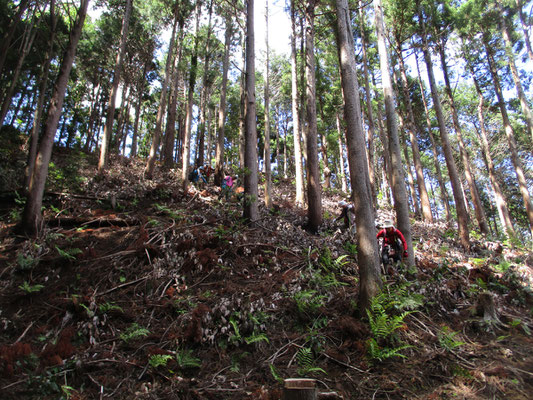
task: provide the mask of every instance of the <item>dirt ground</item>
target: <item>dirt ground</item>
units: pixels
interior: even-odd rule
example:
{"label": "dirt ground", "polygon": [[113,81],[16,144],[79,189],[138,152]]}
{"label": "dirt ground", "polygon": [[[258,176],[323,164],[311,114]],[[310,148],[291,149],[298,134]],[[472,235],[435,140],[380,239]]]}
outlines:
{"label": "dirt ground", "polygon": [[[412,221],[417,269],[388,268],[384,278],[384,296],[371,315],[360,315],[357,305],[359,280],[354,237],[334,221],[342,195],[328,189],[324,193],[324,226],[317,236],[305,231],[306,211],[294,206],[291,181],[280,179],[274,186],[274,207],[270,210],[260,207],[260,220],[252,226],[243,221],[239,199],[219,199],[220,190],[209,183],[183,192],[175,171],[160,172],[151,180],[142,179],[143,163],[117,158],[106,176],[96,176],[94,159],[56,150],[56,162],[43,204],[46,226],[39,237],[31,240],[16,233],[16,226],[23,204],[13,187],[0,194],[0,395],[4,399],[280,399],[285,378],[306,377],[316,378],[319,391],[330,393],[328,398],[365,399],[531,399],[533,391],[532,284],[533,255],[523,247],[479,238],[468,253],[457,247],[455,230],[443,223],[428,224]],[[379,220],[391,216],[391,210],[379,210]]]}

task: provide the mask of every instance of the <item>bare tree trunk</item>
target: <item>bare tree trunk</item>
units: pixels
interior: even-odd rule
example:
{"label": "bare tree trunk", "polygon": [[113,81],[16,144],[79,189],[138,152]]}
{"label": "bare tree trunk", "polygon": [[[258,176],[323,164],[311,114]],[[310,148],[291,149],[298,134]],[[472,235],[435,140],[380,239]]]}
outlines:
{"label": "bare tree trunk", "polygon": [[499,80],[493,55],[493,51],[487,41],[486,36],[483,39],[493,83],[496,93],[503,121],[505,131],[509,146],[511,160],[514,167],[518,182],[520,191],[522,196],[528,220],[531,235],[533,238],[533,206],[531,202],[526,179],[518,153],[518,147],[515,138],[514,131],[510,122],[508,116],[502,91]]}
{"label": "bare tree trunk", "polygon": [[269,81],[270,77],[269,72],[269,40],[268,35],[269,31],[268,14],[269,10],[268,5],[269,0],[265,0],[265,24],[266,30],[265,37],[266,55],[265,76],[264,99],[265,126],[264,129],[265,133],[264,144],[264,166],[265,172],[264,195],[264,199],[265,207],[268,209],[272,207],[271,190],[271,164],[270,160],[271,156],[270,151],[270,93]]}
{"label": "bare tree trunk", "polygon": [[245,166],[246,170],[244,178],[244,194],[243,217],[253,224],[259,218],[258,207],[258,165],[257,142],[256,111],[255,84],[255,43],[254,20],[254,0],[247,0],[246,25],[247,29],[246,34],[246,102],[245,125]]}
{"label": "bare tree trunk", "polygon": [[223,68],[222,82],[220,98],[220,104],[218,114],[218,133],[216,145],[216,156],[214,181],[215,185],[220,186],[224,177],[224,147],[225,131],[226,109],[226,102],[227,86],[229,66],[231,42],[233,34],[233,26],[231,17],[229,14],[226,18],[225,47],[224,53]]}
{"label": "bare tree trunk", "polygon": [[212,25],[212,16],[213,0],[211,0],[209,4],[207,34],[203,76],[202,79],[202,90],[200,98],[200,121],[198,125],[197,132],[198,145],[196,151],[196,164],[200,166],[204,164],[204,150],[205,144],[206,124],[207,106],[211,88],[211,84],[208,79],[208,72],[209,72],[211,37],[213,28]]}
{"label": "bare tree trunk", "polygon": [[187,192],[188,184],[188,178],[191,141],[191,134],[193,113],[194,89],[196,81],[198,56],[199,37],[198,37],[201,8],[201,4],[199,1],[196,6],[196,24],[194,33],[195,41],[193,53],[191,55],[191,61],[188,96],[186,123],[183,142],[182,165],[181,177],[182,179],[184,192]]}
{"label": "bare tree trunk", "polygon": [[478,118],[480,126],[478,134],[482,146],[484,157],[492,188],[495,201],[499,216],[500,222],[505,233],[509,237],[514,236],[515,233],[505,197],[497,179],[494,163],[492,159],[488,137],[485,126],[484,111],[484,98],[472,66],[469,62],[468,65],[478,95],[479,101],[477,109],[478,113]]}
{"label": "bare tree trunk", "polygon": [[337,14],[337,35],[341,73],[341,79],[345,104],[345,119],[347,123],[347,140],[348,156],[355,211],[355,215],[357,242],[357,260],[360,276],[359,304],[361,312],[369,307],[371,298],[379,292],[381,286],[381,282],[379,270],[380,266],[377,243],[375,236],[374,217],[365,148],[365,142],[360,104],[358,83],[355,68],[355,57],[350,15],[347,0],[336,0]]}
{"label": "bare tree trunk", "polygon": [[316,109],[316,92],[315,69],[314,40],[314,24],[316,0],[308,0],[306,5],[305,14],[305,51],[306,61],[305,65],[306,75],[306,125],[307,149],[307,161],[306,165],[307,177],[308,211],[308,228],[313,232],[318,232],[318,228],[322,223],[321,189],[318,156],[318,139]]}
{"label": "bare tree trunk", "polygon": [[409,92],[409,86],[402,53],[401,50],[401,45],[398,40],[397,43],[400,49],[398,57],[402,87],[405,104],[407,111],[407,123],[409,136],[412,150],[414,169],[415,167],[416,178],[422,211],[423,219],[427,222],[433,222],[431,207],[425,181],[418,143],[418,139],[416,135],[417,126],[416,125]]}
{"label": "bare tree trunk", "polygon": [[447,189],[445,185],[440,166],[439,158],[438,160],[439,153],[437,149],[436,142],[432,132],[432,126],[431,122],[429,118],[429,111],[425,95],[424,87],[422,83],[421,75],[419,66],[418,57],[419,56],[415,55],[415,60],[417,68],[418,76],[417,74],[422,99],[424,106],[426,118],[426,125],[428,130],[428,134],[430,139],[434,162],[437,178],[441,192],[440,194],[442,205],[443,203],[445,214],[446,221],[450,221],[452,217],[450,209],[449,199]]}
{"label": "bare tree trunk", "polygon": [[33,236],[39,233],[42,221],[42,214],[41,209],[45,185],[48,173],[48,167],[52,152],[53,144],[62,108],[67,86],[75,55],[77,46],[82,30],[88,7],[89,0],[81,0],[80,7],[77,14],[77,18],[72,28],[67,46],[60,67],[58,76],[53,91],[47,117],[38,151],[34,168],[31,174],[28,196],[22,217],[21,226],[24,232],[29,235]]}
{"label": "bare tree trunk", "polygon": [[173,67],[171,75],[171,84],[169,98],[169,104],[166,124],[164,141],[161,153],[162,153],[163,163],[164,168],[169,169],[174,165],[174,148],[176,132],[176,124],[177,104],[179,85],[181,78],[179,71],[179,65],[181,61],[183,39],[185,32],[183,28],[185,22],[183,16],[178,17],[178,42],[176,45],[177,50],[174,59]]}
{"label": "bare tree trunk", "polygon": [[466,149],[462,133],[462,129],[460,124],[450,83],[446,58],[444,51],[444,44],[439,49],[443,74],[445,83],[445,89],[449,100],[453,123],[455,129],[466,178],[474,207],[474,211],[481,234],[488,234],[489,231],[484,210],[482,205],[477,186],[475,183],[470,166],[470,158]]}
{"label": "bare tree trunk", "polygon": [[145,167],[144,174],[147,179],[151,179],[155,168],[155,164],[160,143],[161,137],[163,120],[166,108],[168,87],[171,73],[171,68],[173,57],[176,38],[176,31],[179,15],[179,7],[176,3],[174,11],[174,19],[172,31],[169,41],[169,48],[168,50],[164,77],[162,85],[160,99],[157,116],[156,117],[156,125],[154,129],[150,150],[146,166]]}
{"label": "bare tree trunk", "polygon": [[30,176],[35,164],[35,158],[37,153],[37,149],[42,122],[42,117],[48,79],[53,52],[57,26],[57,20],[55,12],[55,0],[51,0],[50,9],[50,29],[49,46],[44,56],[44,62],[42,66],[39,89],[39,94],[35,110],[32,130],[30,140],[30,146],[29,148],[27,166],[25,170],[25,179],[24,188],[28,189],[30,182]]}
{"label": "bare tree trunk", "polygon": [[[44,14],[44,10],[38,10],[36,5],[31,23],[28,24],[23,35],[22,42],[16,66],[12,74],[9,79],[10,83],[3,100],[0,112],[0,126],[3,125],[11,103],[15,89],[17,85],[24,61],[25,61],[26,57],[31,49],[33,42],[37,34],[38,29],[34,27],[38,26],[40,21]],[[39,15],[37,18],[36,16],[39,11]]]}
{"label": "bare tree trunk", "polygon": [[342,190],[345,194],[347,191],[347,183],[346,174],[344,166],[344,157],[343,130],[341,126],[340,116],[337,112],[336,117],[336,122],[338,134],[339,158],[339,173],[341,180]]}
{"label": "bare tree trunk", "polygon": [[116,97],[120,80],[121,71],[125,52],[131,12],[133,0],[127,0],[125,12],[122,23],[121,40],[119,50],[117,54],[109,102],[107,112],[106,122],[103,135],[98,166],[98,173],[102,173],[106,170],[109,153],[109,148],[113,129]]}
{"label": "bare tree trunk", "polygon": [[296,31],[295,0],[291,0],[291,24],[292,28],[291,41],[291,63],[292,103],[292,115],[294,144],[296,192],[295,203],[301,207],[305,202],[304,193],[303,168],[302,160],[301,137],[300,116],[298,100],[299,99],[298,92],[297,59],[296,61]]}
{"label": "bare tree trunk", "polygon": [[388,51],[386,46],[384,30],[383,13],[381,0],[374,0],[375,20],[376,29],[378,40],[378,49],[380,57],[380,63],[382,75],[382,82],[385,101],[385,105],[387,125],[387,129],[389,140],[389,148],[391,159],[392,183],[393,195],[398,227],[405,237],[409,251],[407,262],[409,266],[415,266],[414,251],[412,241],[411,228],[405,183],[402,174],[402,165],[398,132],[397,121],[397,116],[395,110],[395,101],[390,72]]}
{"label": "bare tree trunk", "polygon": [[17,27],[21,20],[21,17],[28,7],[29,3],[29,0],[21,0],[18,5],[17,11],[14,16],[10,24],[8,29],[5,30],[2,36],[0,51],[0,73],[2,73],[5,61],[14,35]]}
{"label": "bare tree trunk", "polygon": [[522,112],[526,122],[526,128],[533,143],[533,116],[524,92],[519,74],[516,66],[514,53],[513,52],[513,45],[510,36],[509,27],[506,20],[507,17],[501,5],[501,0],[495,0],[496,6],[499,11],[501,16],[499,20],[500,28],[505,44],[505,51],[507,56],[508,62],[516,89]]}
{"label": "bare tree trunk", "polygon": [[363,62],[363,71],[365,86],[368,132],[368,156],[369,174],[371,189],[372,201],[375,209],[377,206],[377,197],[375,180],[374,159],[375,148],[374,144],[375,130],[375,126],[374,115],[372,105],[372,100],[369,79],[367,52],[368,41],[364,27],[365,26],[364,21],[363,7],[362,0],[358,0],[359,8],[359,21]]}
{"label": "bare tree trunk", "polygon": [[[245,167],[245,144],[246,114],[246,91],[245,87],[246,83],[246,74],[243,69],[240,80],[240,108],[239,131],[239,136],[238,140],[239,146],[239,167],[244,170]],[[242,50],[243,62],[244,68],[246,68],[246,45],[244,45]]]}
{"label": "bare tree trunk", "polygon": [[130,157],[132,158],[137,156],[137,142],[138,138],[139,122],[141,113],[143,94],[143,90],[146,80],[146,76],[148,68],[148,64],[149,63],[145,62],[142,74],[142,78],[139,81],[137,88],[137,100],[135,112],[135,118],[133,131],[132,138],[132,143],[130,153]]}
{"label": "bare tree trunk", "polygon": [[525,21],[523,9],[522,4],[522,0],[515,0],[516,2],[517,8],[522,29],[522,33],[523,33],[529,59],[529,60],[533,62],[533,52],[529,35],[529,31]]}
{"label": "bare tree trunk", "polygon": [[433,104],[439,125],[443,150],[448,170],[457,213],[458,228],[459,238],[462,246],[466,249],[470,248],[468,224],[469,220],[459,178],[450,143],[439,96],[435,81],[433,70],[433,66],[425,34],[425,24],[421,15],[420,17],[423,28],[422,36],[424,57],[427,68],[428,77],[430,85],[433,100]]}

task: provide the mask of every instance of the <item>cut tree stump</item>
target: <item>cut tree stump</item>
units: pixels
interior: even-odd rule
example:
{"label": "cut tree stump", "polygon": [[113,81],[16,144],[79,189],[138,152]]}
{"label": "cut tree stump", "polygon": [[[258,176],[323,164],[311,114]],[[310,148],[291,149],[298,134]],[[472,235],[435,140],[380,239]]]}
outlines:
{"label": "cut tree stump", "polygon": [[317,395],[316,382],[314,379],[294,378],[285,379],[285,383],[283,391],[282,400],[317,400]]}

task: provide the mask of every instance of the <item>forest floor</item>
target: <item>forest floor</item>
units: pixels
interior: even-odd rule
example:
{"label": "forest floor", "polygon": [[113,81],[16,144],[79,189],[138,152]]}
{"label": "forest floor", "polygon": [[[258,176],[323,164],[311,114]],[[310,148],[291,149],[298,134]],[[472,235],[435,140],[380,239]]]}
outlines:
{"label": "forest floor", "polygon": [[[111,160],[108,175],[97,177],[95,157],[56,148],[43,208],[47,224],[39,238],[30,240],[17,234],[15,228],[24,202],[15,192],[23,175],[18,152],[0,152],[3,189],[0,198],[0,398],[6,399],[280,399],[285,378],[309,377],[316,379],[321,398],[377,399],[531,399],[533,391],[533,295],[533,253],[518,245],[475,239],[470,253],[459,248],[455,230],[443,223],[428,224],[412,221],[417,266],[411,272],[400,266],[389,268],[383,279],[385,291],[374,301],[371,314],[361,318],[357,309],[358,275],[353,237],[334,222],[341,194],[326,191],[323,198],[325,222],[319,235],[305,231],[306,211],[293,206],[293,185],[287,181],[275,182],[272,210],[260,207],[260,220],[252,227],[241,220],[242,208],[237,199],[219,200],[219,190],[209,185],[183,192],[175,171],[158,172],[151,181],[142,178],[143,162],[119,158]],[[390,217],[390,211],[380,210],[379,219]]]}

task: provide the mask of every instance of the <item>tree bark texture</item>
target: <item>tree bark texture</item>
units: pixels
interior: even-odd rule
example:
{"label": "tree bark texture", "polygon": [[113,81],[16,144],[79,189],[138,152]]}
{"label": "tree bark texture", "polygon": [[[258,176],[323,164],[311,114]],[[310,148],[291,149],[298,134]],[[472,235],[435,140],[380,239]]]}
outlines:
{"label": "tree bark texture", "polygon": [[314,30],[314,24],[316,0],[308,0],[305,12],[305,54],[306,62],[305,66],[306,86],[306,114],[305,123],[307,142],[307,161],[306,165],[307,177],[308,213],[308,227],[311,232],[317,232],[322,222],[321,186],[319,169],[318,154],[318,138],[316,108],[316,90],[315,67],[314,42],[315,33]]}
{"label": "tree bark texture", "polygon": [[41,209],[45,185],[48,173],[49,162],[51,157],[54,139],[56,132],[63,104],[67,86],[76,52],[77,47],[87,12],[89,0],[81,0],[76,19],[70,33],[69,40],[60,67],[58,77],[54,86],[47,117],[38,151],[34,168],[31,175],[28,195],[22,218],[21,226],[24,232],[29,235],[34,236],[39,233],[42,221],[42,214]]}
{"label": "tree bark texture", "polygon": [[409,212],[407,194],[402,172],[403,170],[400,149],[394,94],[391,80],[388,51],[385,40],[383,16],[383,12],[381,0],[374,0],[375,20],[376,29],[378,40],[378,47],[382,77],[382,82],[384,95],[387,126],[387,131],[389,142],[389,149],[391,161],[392,189],[394,200],[394,207],[396,214],[398,227],[403,234],[407,242],[409,255],[407,261],[409,266],[415,266],[414,250],[412,243],[411,227],[409,217]]}
{"label": "tree bark texture", "polygon": [[377,241],[375,235],[375,224],[368,168],[360,102],[358,82],[355,69],[355,58],[353,38],[350,22],[351,20],[347,0],[336,0],[337,16],[337,35],[341,73],[341,81],[345,104],[344,111],[347,125],[346,136],[350,176],[352,187],[355,215],[357,250],[357,260],[360,276],[360,288],[359,301],[361,310],[365,310],[370,304],[370,299],[378,293],[381,287],[380,270]]}
{"label": "tree bark texture", "polygon": [[257,141],[256,110],[255,85],[255,43],[254,20],[254,0],[247,0],[247,7],[246,24],[247,28],[246,37],[246,98],[245,129],[245,154],[244,199],[243,217],[253,224],[258,218],[258,164]]}
{"label": "tree bark texture", "polygon": [[103,173],[107,166],[107,162],[109,155],[109,147],[113,129],[116,97],[117,95],[123,61],[125,52],[131,12],[133,0],[127,0],[126,3],[125,13],[123,18],[121,32],[121,40],[119,50],[117,54],[113,75],[113,79],[107,111],[106,122],[104,129],[100,151],[100,156],[98,166],[98,173]]}

